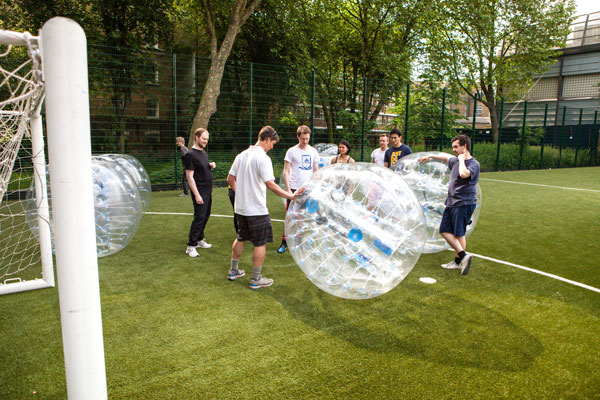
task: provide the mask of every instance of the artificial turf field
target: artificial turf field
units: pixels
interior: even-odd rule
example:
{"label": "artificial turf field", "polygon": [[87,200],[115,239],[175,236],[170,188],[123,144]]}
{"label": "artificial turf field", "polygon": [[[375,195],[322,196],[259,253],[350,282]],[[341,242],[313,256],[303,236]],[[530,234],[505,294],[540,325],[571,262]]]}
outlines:
{"label": "artificial turf field", "polygon": [[[477,256],[467,277],[438,267],[453,257],[451,251],[422,256],[408,277],[390,292],[374,299],[358,301],[340,299],[324,293],[310,283],[288,254],[276,254],[283,223],[273,221],[275,243],[268,245],[263,274],[276,280],[273,287],[254,291],[248,289],[249,275],[232,283],[226,280],[234,234],[232,219],[213,215],[232,215],[226,189],[214,189],[212,214],[205,236],[215,246],[194,260],[184,255],[191,215],[146,214],[132,243],[119,253],[99,260],[100,280],[108,394],[111,399],[432,399],[508,398],[513,399],[600,398],[600,290],[600,252],[600,167],[493,173],[482,173],[483,205],[477,226],[467,243],[469,252],[538,270],[589,286],[583,287]],[[0,399],[65,399],[66,392],[57,288],[0,296]],[[154,192],[148,212],[192,213],[191,199],[177,197],[178,192]],[[270,193],[269,208],[273,219],[284,219],[282,201]],[[249,273],[251,249],[249,245],[239,265]],[[421,283],[419,277],[435,277],[436,284]]]}

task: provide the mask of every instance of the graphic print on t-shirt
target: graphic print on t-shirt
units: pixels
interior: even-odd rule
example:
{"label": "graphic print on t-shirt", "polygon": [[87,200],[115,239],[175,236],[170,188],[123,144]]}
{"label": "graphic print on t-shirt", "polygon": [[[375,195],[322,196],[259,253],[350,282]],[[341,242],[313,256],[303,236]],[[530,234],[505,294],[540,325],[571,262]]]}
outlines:
{"label": "graphic print on t-shirt", "polygon": [[302,162],[300,167],[299,168],[299,169],[304,170],[311,170],[312,168],[311,156],[309,155],[302,155]]}

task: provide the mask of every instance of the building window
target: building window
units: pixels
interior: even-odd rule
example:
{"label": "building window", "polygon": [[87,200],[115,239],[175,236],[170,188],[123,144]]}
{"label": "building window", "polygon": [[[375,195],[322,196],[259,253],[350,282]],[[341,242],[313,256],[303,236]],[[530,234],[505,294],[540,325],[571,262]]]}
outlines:
{"label": "building window", "polygon": [[477,105],[476,108],[476,117],[481,117],[483,114],[483,106],[481,105]]}
{"label": "building window", "polygon": [[567,76],[564,77],[563,93],[562,94],[563,98],[573,98],[592,97],[596,98],[600,97],[600,73],[594,73],[596,74],[591,74]]}
{"label": "building window", "polygon": [[155,62],[151,62],[151,61],[146,63],[144,67],[145,69],[145,73],[146,83],[150,85],[158,85],[159,83],[159,70],[158,66]]}
{"label": "building window", "polygon": [[551,78],[542,78],[536,81],[534,84],[525,95],[525,100],[543,100],[556,99],[557,92],[558,88],[558,77],[553,77]]}
{"label": "building window", "polygon": [[155,99],[147,99],[147,118],[159,118],[159,104],[157,100]]}

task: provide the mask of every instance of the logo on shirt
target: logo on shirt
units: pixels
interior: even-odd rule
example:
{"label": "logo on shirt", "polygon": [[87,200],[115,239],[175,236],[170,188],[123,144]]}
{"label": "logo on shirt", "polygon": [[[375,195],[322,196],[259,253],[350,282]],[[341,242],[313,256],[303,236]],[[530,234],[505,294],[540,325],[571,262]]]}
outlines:
{"label": "logo on shirt", "polygon": [[393,167],[399,161],[401,157],[402,151],[394,151],[396,152],[391,152],[390,163]]}
{"label": "logo on shirt", "polygon": [[299,169],[304,170],[311,170],[312,168],[311,156],[309,155],[302,155],[301,165],[299,168]]}

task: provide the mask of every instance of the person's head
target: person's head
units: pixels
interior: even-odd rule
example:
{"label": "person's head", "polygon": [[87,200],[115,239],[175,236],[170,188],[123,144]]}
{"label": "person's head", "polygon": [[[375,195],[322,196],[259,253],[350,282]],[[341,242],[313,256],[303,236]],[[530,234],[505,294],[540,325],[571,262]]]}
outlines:
{"label": "person's head", "polygon": [[401,144],[402,134],[399,129],[395,128],[393,128],[390,132],[390,138],[393,147],[400,147]]}
{"label": "person's head", "polygon": [[452,149],[453,151],[457,156],[466,152],[470,152],[471,145],[471,141],[469,137],[469,136],[462,134],[452,138],[451,142],[452,144]]}
{"label": "person's head", "polygon": [[276,143],[279,142],[279,137],[277,133],[273,127],[267,125],[260,129],[258,137],[259,141],[259,145],[266,151],[271,150]]}
{"label": "person's head", "polygon": [[205,149],[207,145],[209,140],[209,133],[206,129],[202,128],[198,128],[194,133],[194,142],[195,146],[201,149]]}
{"label": "person's head", "polygon": [[305,125],[302,125],[298,127],[297,131],[297,135],[299,146],[304,149],[309,143],[311,131],[309,127]]}
{"label": "person's head", "polygon": [[349,155],[351,148],[351,146],[348,140],[344,139],[341,139],[338,145],[338,154],[343,155]]}
{"label": "person's head", "polygon": [[386,134],[381,134],[379,137],[379,141],[380,149],[384,150],[387,149],[389,141],[388,135]]}
{"label": "person's head", "polygon": [[177,137],[176,140],[176,145],[179,147],[181,147],[185,145],[185,139],[182,137]]}

